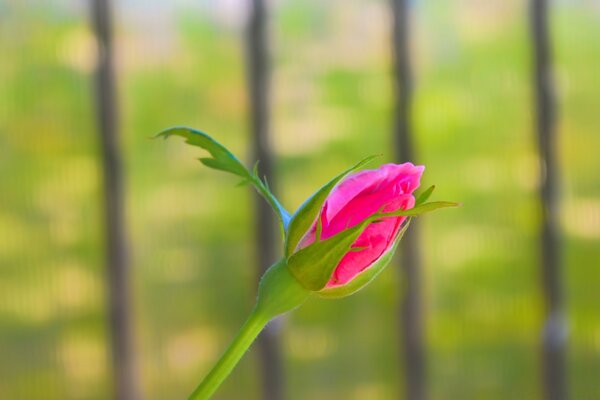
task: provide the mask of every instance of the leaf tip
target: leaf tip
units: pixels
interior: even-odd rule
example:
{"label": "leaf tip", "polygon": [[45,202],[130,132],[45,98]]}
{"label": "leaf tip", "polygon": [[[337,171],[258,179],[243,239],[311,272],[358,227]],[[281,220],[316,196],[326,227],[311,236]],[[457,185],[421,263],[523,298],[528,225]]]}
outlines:
{"label": "leaf tip", "polygon": [[163,130],[158,133],[151,138],[153,139],[157,139],[161,137],[164,139],[166,139],[170,136],[174,134],[174,131],[180,130],[182,127],[177,126],[175,127],[171,127]]}

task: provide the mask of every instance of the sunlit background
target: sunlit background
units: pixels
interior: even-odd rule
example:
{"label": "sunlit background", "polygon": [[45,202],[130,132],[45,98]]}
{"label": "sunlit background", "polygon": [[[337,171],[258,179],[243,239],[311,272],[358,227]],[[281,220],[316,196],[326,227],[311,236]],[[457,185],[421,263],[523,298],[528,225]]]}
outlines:
{"label": "sunlit background", "polygon": [[[527,2],[523,0],[415,1],[411,5],[413,67],[415,71],[414,134],[419,162],[427,166],[424,185],[437,184],[435,199],[461,201],[462,208],[437,212],[422,218],[423,290],[428,391],[431,399],[533,399],[542,397],[540,348],[543,305],[539,252],[538,160],[534,127],[532,57]],[[133,322],[137,365],[144,399],[184,399],[215,362],[252,306],[256,285],[252,192],[227,175],[206,169],[196,159],[203,152],[174,139],[165,142],[148,139],[171,125],[187,125],[207,131],[250,164],[245,38],[248,4],[244,0],[113,1],[118,98],[126,187],[126,219],[132,259]],[[104,256],[101,163],[93,84],[97,50],[87,1],[0,0],[0,399],[107,399],[113,397]],[[383,153],[382,162],[394,160],[392,129],[393,98],[390,7],[385,0],[274,0],[269,3],[272,70],[271,124],[278,193],[290,211],[333,175],[366,156]],[[550,13],[558,104],[561,234],[564,240],[562,273],[568,322],[567,379],[572,400],[600,399],[600,4],[595,1],[553,1]],[[283,321],[281,329],[286,399],[400,399],[405,387],[397,307],[405,284],[396,261],[372,284],[357,295],[338,301],[312,300]],[[218,393],[215,399],[259,399],[258,354],[251,350]]]}

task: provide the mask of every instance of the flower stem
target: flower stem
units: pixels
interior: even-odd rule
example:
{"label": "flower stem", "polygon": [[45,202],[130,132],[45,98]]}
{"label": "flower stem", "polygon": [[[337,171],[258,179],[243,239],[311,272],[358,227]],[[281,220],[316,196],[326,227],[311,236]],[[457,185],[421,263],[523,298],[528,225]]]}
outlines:
{"label": "flower stem", "polygon": [[269,268],[263,276],[259,285],[257,303],[250,315],[228,348],[214,367],[190,396],[188,400],[206,400],[217,390],[268,322],[276,316],[292,310],[302,304],[309,297],[310,292],[301,285],[290,273],[285,260],[282,259]]}
{"label": "flower stem", "polygon": [[205,378],[190,396],[188,400],[203,400],[208,399],[212,395],[231,372],[240,359],[248,349],[252,343],[268,322],[269,319],[258,313],[256,307],[250,315],[228,348],[217,363]]}

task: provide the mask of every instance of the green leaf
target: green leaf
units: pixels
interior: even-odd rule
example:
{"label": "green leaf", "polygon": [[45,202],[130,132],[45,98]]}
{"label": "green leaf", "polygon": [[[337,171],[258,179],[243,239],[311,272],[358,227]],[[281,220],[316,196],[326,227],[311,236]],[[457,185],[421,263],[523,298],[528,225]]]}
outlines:
{"label": "green leaf", "polygon": [[160,133],[155,137],[160,137],[167,138],[174,135],[182,137],[186,139],[186,143],[203,148],[209,152],[212,157],[202,158],[199,159],[204,165],[210,168],[231,173],[242,178],[242,180],[238,185],[249,183],[253,184],[255,188],[265,199],[271,206],[279,218],[282,235],[284,235],[291,217],[290,215],[271,192],[265,182],[258,177],[258,161],[254,166],[253,172],[251,172],[225,147],[203,132],[191,128],[183,127],[174,127]]}
{"label": "green leaf", "polygon": [[426,202],[429,198],[433,192],[435,188],[434,184],[420,194],[416,199],[415,204],[415,206],[418,206]]}
{"label": "green leaf", "polygon": [[378,156],[374,155],[366,158],[335,177],[322,187],[300,206],[291,219],[288,229],[285,242],[285,254],[287,258],[294,252],[298,244],[302,238],[311,227],[320,211],[326,199],[335,186],[345,177],[349,174],[357,170],[370,162]]}
{"label": "green leaf", "polygon": [[230,152],[222,145],[213,139],[208,135],[200,131],[185,127],[175,127],[166,130],[158,134],[157,137],[167,138],[174,135],[184,137],[188,144],[200,147],[208,151],[212,156],[212,158],[200,158],[199,160],[207,167],[232,173],[246,179],[251,179],[251,175],[244,165]]}
{"label": "green leaf", "polygon": [[410,218],[399,232],[394,244],[394,245],[369,267],[360,273],[345,285],[329,288],[324,288],[316,293],[318,296],[328,298],[341,298],[352,294],[360,290],[373,280],[389,263],[395,253],[399,243],[402,237],[408,228],[410,222]]}

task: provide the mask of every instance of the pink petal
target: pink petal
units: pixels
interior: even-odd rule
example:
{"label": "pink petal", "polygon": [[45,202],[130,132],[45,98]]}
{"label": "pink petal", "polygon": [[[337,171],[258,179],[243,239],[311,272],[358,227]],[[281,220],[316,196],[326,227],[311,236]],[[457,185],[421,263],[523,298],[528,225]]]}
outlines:
{"label": "pink petal", "polygon": [[346,177],[330,194],[327,200],[328,206],[328,210],[326,214],[326,219],[331,220],[332,216],[336,214],[351,200],[365,190],[378,190],[380,186],[388,184],[392,181],[402,181],[400,185],[403,193],[412,193],[419,186],[420,178],[424,170],[425,166],[416,166],[409,162],[402,164],[385,164],[375,170],[364,170]]}
{"label": "pink petal", "polygon": [[[399,230],[406,217],[388,217],[378,223],[372,223],[366,228],[353,245],[352,247],[367,247],[363,250],[350,252],[345,255],[337,266],[327,287],[339,286],[347,283],[371,265],[392,246]],[[411,195],[403,195],[383,210],[387,212],[394,211],[401,209],[409,209],[414,207],[414,197]]]}
{"label": "pink petal", "polygon": [[[380,210],[393,211],[414,207],[413,191],[419,186],[424,167],[409,163],[403,164],[386,164],[375,170],[366,170],[350,175],[334,188],[327,199],[320,214],[322,225],[322,240],[326,239],[348,228],[353,227]],[[393,245],[398,232],[406,217],[389,217],[377,223],[370,224],[351,247],[364,249],[347,253],[337,266],[327,287],[343,285],[372,264]],[[300,242],[297,248],[304,248],[315,241],[316,222]]]}

